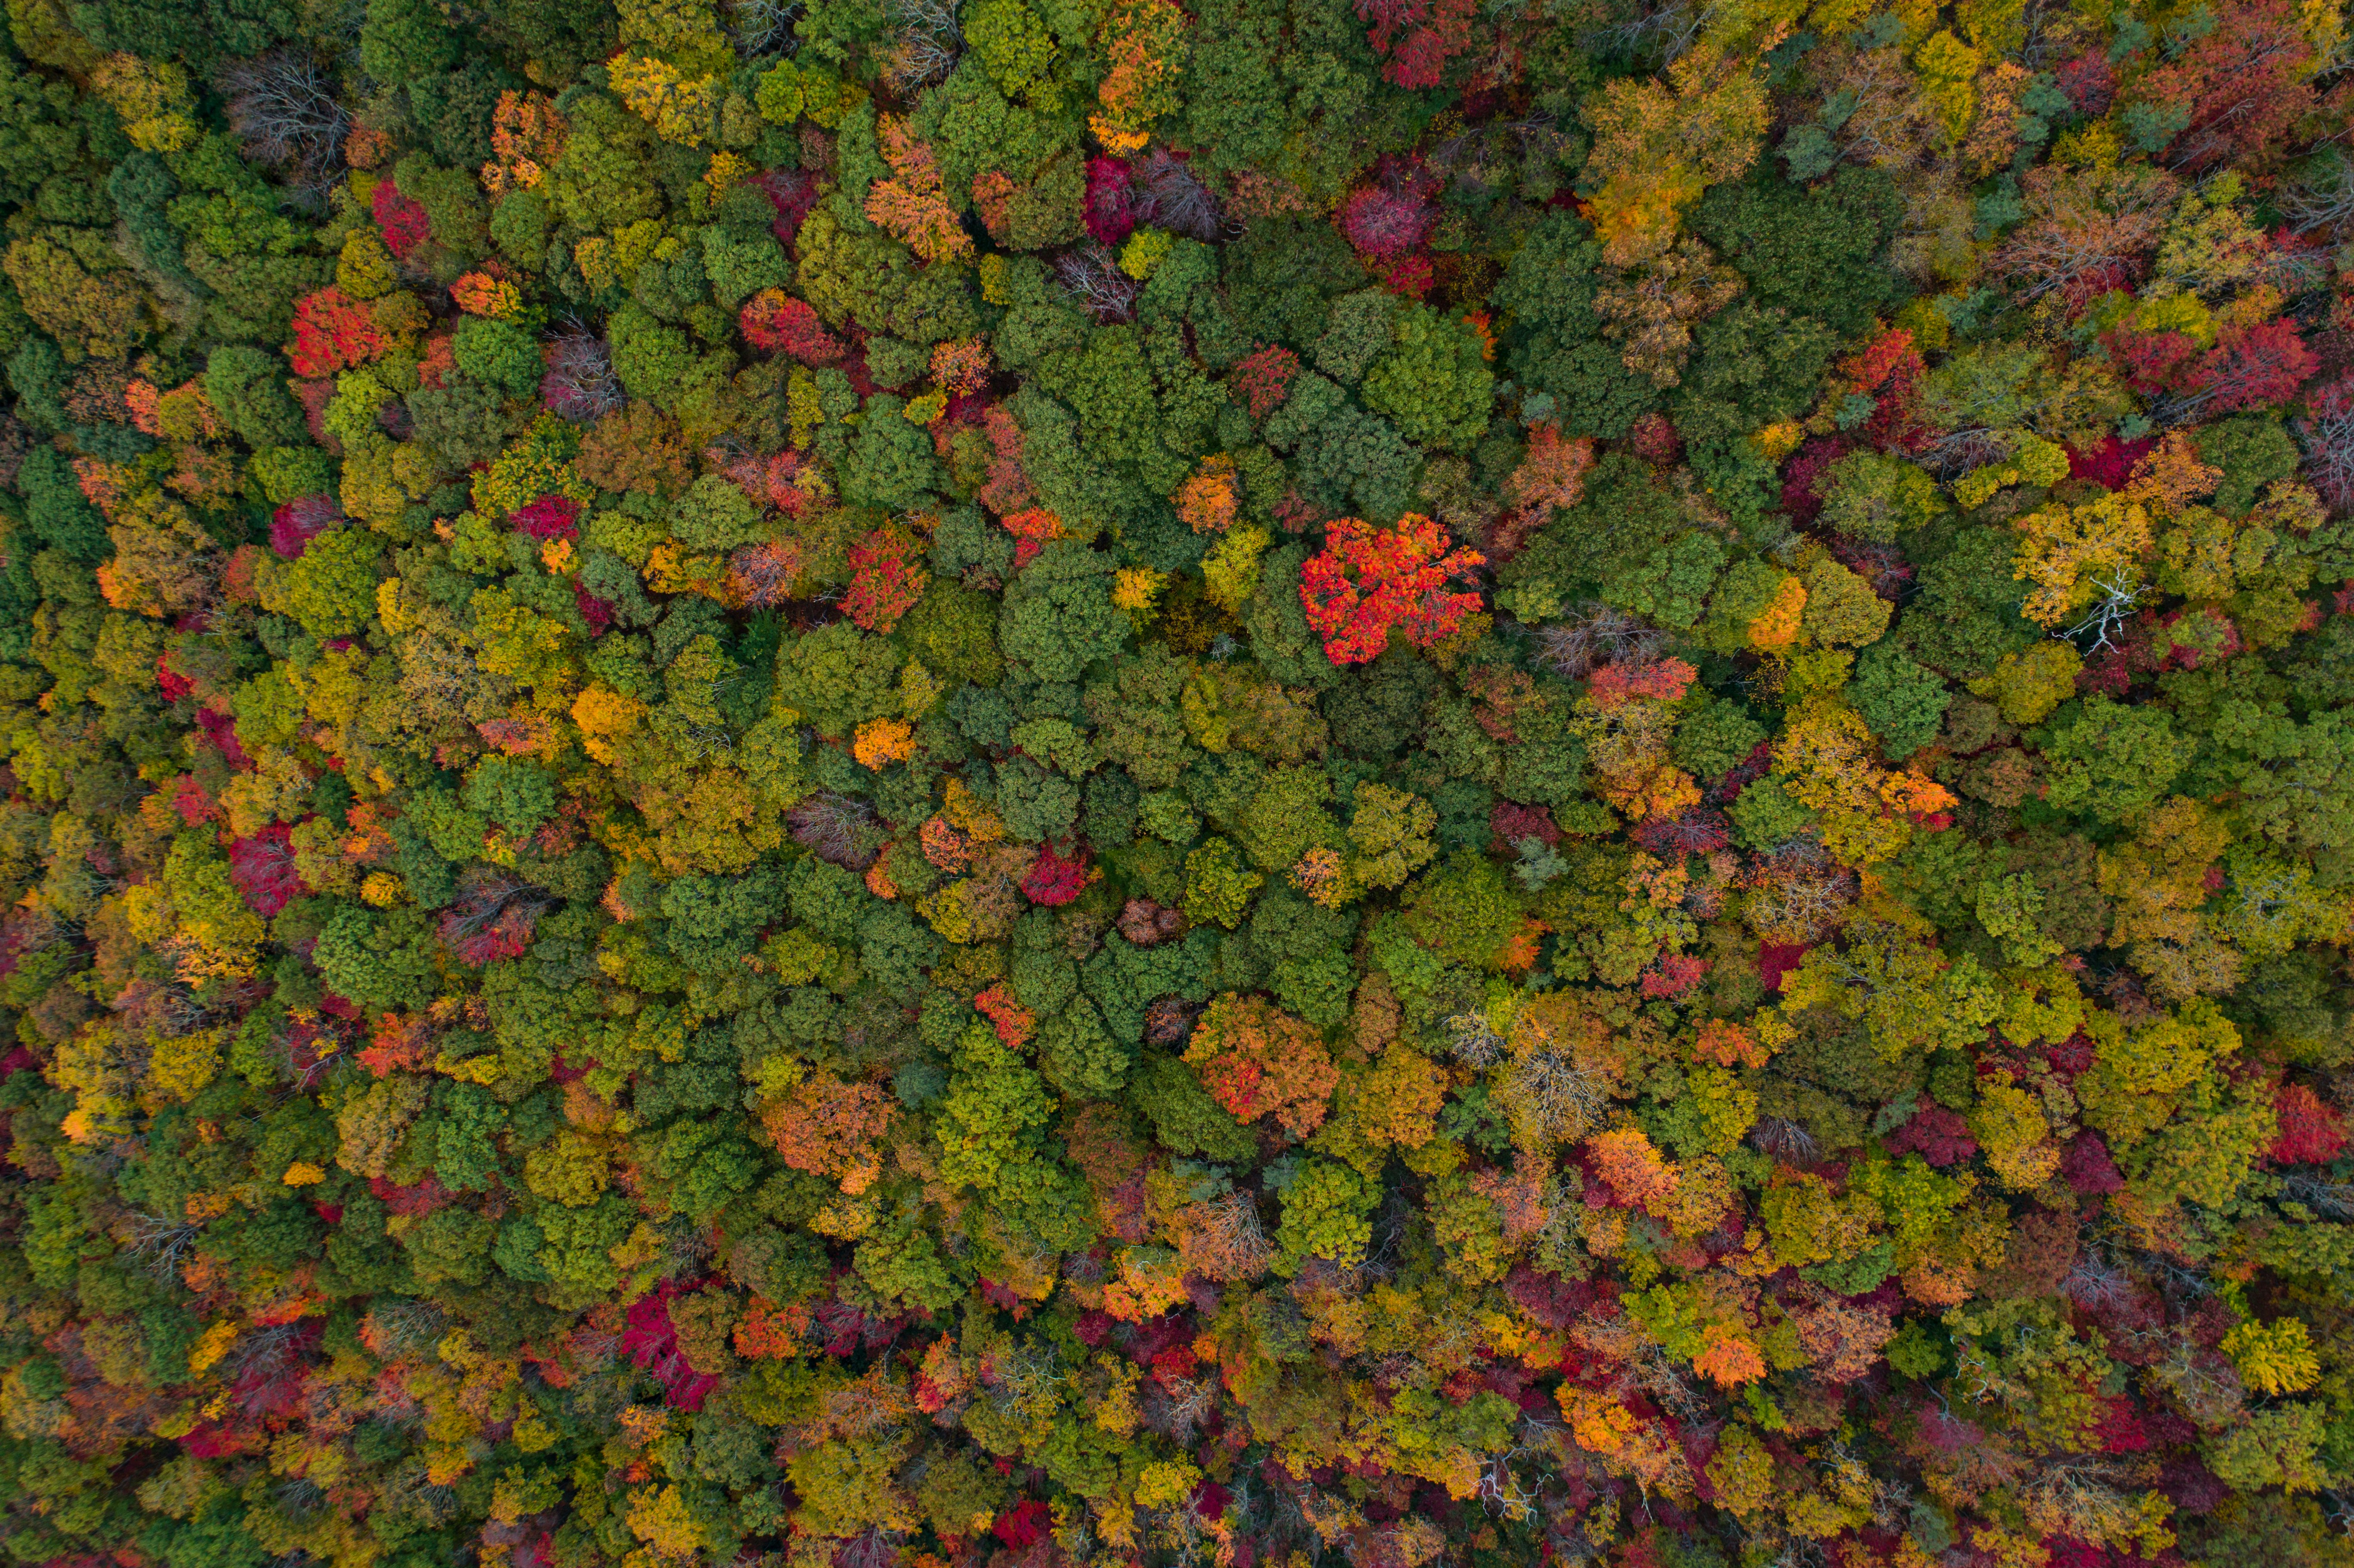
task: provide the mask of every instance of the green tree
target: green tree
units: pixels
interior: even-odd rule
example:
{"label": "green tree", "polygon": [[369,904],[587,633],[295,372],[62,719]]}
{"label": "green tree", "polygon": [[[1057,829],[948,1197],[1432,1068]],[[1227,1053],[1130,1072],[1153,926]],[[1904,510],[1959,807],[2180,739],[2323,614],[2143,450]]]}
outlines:
{"label": "green tree", "polygon": [[1116,656],[1127,641],[1130,622],[1111,602],[1111,590],[1119,561],[1076,540],[1060,540],[1048,545],[1004,593],[998,628],[998,641],[1007,657],[1025,666],[1038,680],[1076,681],[1094,663]]}
{"label": "green tree", "polygon": [[398,1009],[432,993],[435,973],[431,935],[420,914],[411,907],[378,912],[348,903],[336,909],[319,937],[313,958],[326,986],[373,1013]]}
{"label": "green tree", "polygon": [[846,619],[794,640],[778,662],[774,709],[779,715],[813,725],[823,737],[845,738],[860,724],[897,711],[898,658],[888,641],[862,631]]}
{"label": "green tree", "polygon": [[419,0],[368,0],[360,31],[360,55],[364,69],[377,81],[398,85],[440,75],[456,63],[461,44],[438,10]]}
{"label": "green tree", "polygon": [[1906,207],[1898,184],[1881,169],[1844,165],[1831,179],[1809,189],[1784,183],[1763,159],[1748,179],[1712,187],[1692,211],[1689,227],[1747,280],[1751,293],[1765,304],[1819,318],[1843,336],[1862,335],[1875,317],[1888,313],[1910,293],[1904,280],[1882,260],[1887,248],[1903,226]]}
{"label": "green tree", "polygon": [[323,638],[353,636],[366,628],[374,618],[382,542],[362,528],[346,526],[331,530],[312,540],[301,558],[281,567],[264,589],[264,604],[291,616],[313,635]]}
{"label": "green tree", "polygon": [[1881,544],[1892,543],[1933,521],[1943,507],[1931,476],[1912,463],[1866,450],[1849,454],[1831,465],[1819,483],[1825,496],[1822,520],[1842,535]]}
{"label": "green tree", "polygon": [[1552,399],[1565,433],[1611,440],[1621,438],[1658,400],[1649,380],[1627,370],[1618,348],[1602,336],[1592,302],[1602,253],[1589,225],[1570,211],[1550,211],[1532,227],[1512,255],[1492,299],[1510,323],[1508,362],[1515,376]]}
{"label": "green tree", "polygon": [[2059,810],[2081,812],[2106,823],[2121,823],[2145,813],[2164,800],[2196,751],[2196,741],[2177,734],[2168,715],[2161,707],[2124,705],[2098,694],[2085,699],[2075,715],[2054,720],[2054,736],[2044,752],[2052,771],[2044,798]]}
{"label": "green tree", "polygon": [[1892,760],[1901,760],[1935,740],[1953,695],[1941,678],[1909,657],[1894,641],[1882,640],[1866,648],[1859,657],[1846,695],[1879,740],[1882,756]]}
{"label": "green tree", "polygon": [[205,379],[206,394],[226,425],[249,445],[258,448],[297,445],[306,438],[301,411],[286,389],[286,369],[278,356],[249,345],[226,344],[213,350],[207,360]]}
{"label": "green tree", "polygon": [[1277,1255],[1273,1266],[1279,1275],[1293,1276],[1312,1257],[1352,1268],[1361,1260],[1372,1236],[1371,1216],[1381,1197],[1380,1186],[1361,1177],[1348,1166],[1320,1158],[1301,1161],[1282,1191],[1282,1211],[1276,1238]]}
{"label": "green tree", "polygon": [[902,418],[907,406],[901,398],[885,395],[869,398],[840,472],[844,498],[855,504],[896,511],[913,507],[927,494],[947,489],[946,477],[933,453],[931,440],[923,429]]}
{"label": "green tree", "polygon": [[1392,419],[1407,440],[1456,452],[1466,450],[1487,430],[1493,382],[1480,338],[1466,322],[1447,320],[1425,305],[1415,304],[1401,312],[1394,329],[1394,345],[1372,364],[1360,391],[1366,407]]}
{"label": "green tree", "polygon": [[451,346],[459,368],[472,377],[513,397],[527,396],[537,388],[544,367],[539,349],[530,334],[515,323],[504,320],[470,316],[459,323]]}

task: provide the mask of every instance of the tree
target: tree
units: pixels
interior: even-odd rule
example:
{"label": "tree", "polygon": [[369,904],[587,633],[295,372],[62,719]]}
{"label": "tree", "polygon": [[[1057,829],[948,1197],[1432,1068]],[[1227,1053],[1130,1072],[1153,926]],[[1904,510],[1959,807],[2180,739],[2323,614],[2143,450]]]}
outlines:
{"label": "tree", "polygon": [[2320,360],[2307,348],[2292,323],[2277,319],[2227,334],[2180,380],[2188,408],[2205,413],[2222,414],[2291,400],[2300,386],[2320,367]]}
{"label": "tree", "polygon": [[1850,698],[1881,743],[1882,755],[1893,761],[1909,756],[1935,739],[1952,696],[1942,679],[1909,658],[1893,643],[1882,641],[1867,648],[1859,659]]}
{"label": "tree", "polygon": [[344,293],[340,287],[331,286],[297,301],[293,321],[294,343],[288,355],[296,375],[313,378],[371,362],[390,346],[371,312]]}
{"label": "tree", "polygon": [[433,971],[428,928],[414,908],[381,913],[346,903],[336,910],[322,932],[313,957],[327,987],[369,1011],[384,1011],[413,999],[429,983]]}
{"label": "tree", "polygon": [[471,376],[514,397],[528,397],[538,387],[545,366],[539,346],[525,331],[512,322],[472,315],[459,323],[452,345],[458,367]]}
{"label": "tree", "polygon": [[368,625],[375,607],[381,551],[378,543],[365,532],[349,526],[329,530],[313,538],[299,558],[274,572],[262,591],[265,602],[299,621],[305,630],[321,638],[351,636]]}
{"label": "tree", "polygon": [[1115,557],[1092,551],[1083,541],[1063,540],[1048,544],[1005,593],[998,628],[998,642],[1009,658],[1024,663],[1041,680],[1076,681],[1090,663],[1114,656],[1126,642],[1130,623],[1111,603],[1111,586],[1118,570]]}
{"label": "tree", "polygon": [[875,182],[868,189],[864,207],[868,217],[906,242],[919,259],[928,263],[959,259],[971,255],[971,244],[944,196],[937,164],[931,150],[913,137],[902,118],[885,115],[876,122],[884,154],[896,177]]}
{"label": "tree", "polygon": [[1265,882],[1261,874],[1249,870],[1244,859],[1228,839],[1217,836],[1186,855],[1182,902],[1188,918],[1199,924],[1214,923],[1231,928],[1240,922],[1253,892]]}
{"label": "tree", "polygon": [[2056,736],[2046,752],[2054,766],[2045,797],[2059,809],[2084,812],[2107,824],[2127,821],[2158,805],[2190,759],[2196,742],[2177,735],[2167,714],[2161,709],[2120,705],[2097,694],[2084,700],[2081,713]]}
{"label": "tree", "polygon": [[2149,245],[2162,228],[2179,187],[2170,175],[2141,164],[2123,164],[2105,168],[2066,169],[2051,164],[2031,169],[2021,182],[2025,221],[2004,240],[1989,260],[2004,275],[2021,281],[2028,298],[2058,289],[2072,298],[2086,299],[2124,279],[2131,258]]}
{"label": "tree", "polygon": [[1613,81],[1589,111],[1596,138],[1588,173],[1602,187],[1596,202],[1605,256],[1613,265],[1628,266],[1665,249],[1672,239],[1681,209],[1697,200],[1707,186],[1736,179],[1755,161],[1766,122],[1763,89],[1752,75],[1712,48],[1681,55],[1670,69],[1670,85],[1649,79]]}
{"label": "tree", "polygon": [[782,350],[806,365],[828,365],[839,362],[845,350],[841,341],[827,331],[811,305],[776,288],[760,290],[741,307],[738,324],[748,343],[763,351]]}
{"label": "tree", "polygon": [[[2121,601],[2119,610],[2132,602],[2139,578],[2139,561],[2153,544],[2147,511],[2122,494],[2111,494],[2078,506],[2050,505],[2024,518],[2014,575],[2033,584],[2021,609],[2022,615],[2049,628],[2061,628],[2079,611]],[[2105,634],[2115,613],[2096,622]]]}
{"label": "tree", "polygon": [[1260,346],[1235,365],[1228,378],[1229,392],[1239,400],[1254,420],[1263,419],[1283,402],[1299,365],[1298,356],[1288,349],[1270,344]]}
{"label": "tree", "polygon": [[961,19],[964,36],[994,84],[1006,98],[1026,101],[1042,108],[1051,107],[1057,95],[1052,74],[1058,52],[1053,33],[1032,7],[1021,0],[981,0]]}
{"label": "tree", "polygon": [[1882,257],[1903,226],[1903,196],[1894,181],[1883,171],[1846,164],[1819,186],[1800,187],[1755,171],[1745,180],[1716,185],[1691,212],[1691,228],[1736,270],[1763,303],[1820,318],[1846,336],[1861,334],[1875,315],[1900,302],[1904,285]]}
{"label": "tree", "polygon": [[911,562],[916,543],[900,532],[879,529],[849,548],[847,558],[854,577],[843,602],[846,614],[864,630],[887,634],[921,600],[929,578]]}
{"label": "tree", "polygon": [[1409,513],[1394,530],[1378,530],[1357,519],[1342,518],[1329,528],[1325,551],[1310,558],[1301,568],[1300,599],[1311,629],[1324,638],[1326,654],[1337,664],[1363,663],[1379,654],[1394,627],[1416,644],[1427,645],[1444,639],[1480,600],[1476,593],[1449,591],[1445,585],[1485,563],[1478,551],[1450,547],[1447,532],[1426,517]]}
{"label": "tree", "polygon": [[785,1097],[768,1106],[762,1113],[762,1123],[788,1167],[833,1178],[853,1196],[871,1186],[881,1171],[875,1143],[888,1129],[896,1109],[875,1085],[846,1084],[822,1075],[804,1080]]}
{"label": "tree", "polygon": [[1380,1191],[1343,1164],[1316,1159],[1302,1164],[1285,1191],[1282,1215],[1277,1233],[1277,1255],[1272,1266],[1278,1275],[1297,1275],[1311,1258],[1351,1267],[1362,1257],[1372,1235],[1370,1218]]}
{"label": "tree", "polygon": [[1270,1116],[1290,1135],[1299,1137],[1320,1126],[1339,1075],[1314,1029],[1260,999],[1225,994],[1214,999],[1193,1031],[1184,1054],[1214,1099],[1239,1121],[1250,1121]]}
{"label": "tree", "polygon": [[1043,1141],[1040,1131],[1050,1116],[1050,1099],[1038,1075],[1024,1066],[988,1027],[977,1024],[966,1030],[956,1044],[956,1069],[949,1081],[938,1129],[943,1177],[960,1185],[996,1187],[1007,1179],[1010,1168],[1036,1159]]}
{"label": "tree", "polygon": [[800,721],[812,723],[822,736],[847,736],[861,723],[891,714],[896,707],[897,657],[886,641],[864,634],[854,623],[846,620],[796,641],[778,666],[776,705]]}
{"label": "tree", "polygon": [[1878,641],[1888,624],[1893,608],[1854,572],[1834,561],[1826,560],[1809,571],[1805,580],[1806,597],[1800,621],[1801,633],[1810,641],[1828,647],[1863,645]]}
{"label": "tree", "polygon": [[1181,700],[1194,672],[1190,662],[1172,654],[1163,642],[1147,642],[1132,659],[1122,661],[1114,676],[1088,684],[1085,699],[1087,715],[1097,726],[1091,741],[1097,753],[1124,768],[1139,786],[1153,790],[1173,786],[1200,749],[1190,737]]}
{"label": "tree", "polygon": [[1926,473],[1911,463],[1869,451],[1857,451],[1833,463],[1821,482],[1824,495],[1822,520],[1840,534],[1885,545],[1934,521],[1942,508],[1934,483]]}
{"label": "tree", "polygon": [[1487,430],[1492,377],[1485,363],[1489,350],[1464,321],[1447,322],[1424,305],[1413,304],[1401,311],[1393,332],[1394,346],[1375,360],[1365,376],[1360,393],[1367,408],[1394,420],[1408,440],[1449,450],[1463,450]]}
{"label": "tree", "polygon": [[281,362],[273,355],[251,345],[226,344],[215,349],[208,357],[204,383],[207,397],[227,426],[248,444],[256,448],[299,445],[304,435],[301,409],[287,392]]}
{"label": "tree", "polygon": [[1528,938],[1528,919],[1522,898],[1501,866],[1467,851],[1457,851],[1438,871],[1416,882],[1401,921],[1402,928],[1448,961],[1496,970],[1515,967],[1526,954],[1521,944]]}
{"label": "tree", "polygon": [[410,0],[369,0],[360,38],[362,62],[370,76],[382,82],[400,84],[445,73],[456,61],[459,42],[435,10]]}
{"label": "tree", "polygon": [[1125,0],[1105,14],[1097,41],[1109,65],[1097,88],[1098,111],[1089,117],[1089,127],[1115,154],[1129,154],[1143,148],[1154,122],[1179,108],[1178,91],[1190,18],[1168,0]]}
{"label": "tree", "polygon": [[130,273],[109,262],[102,249],[95,254],[81,254],[39,235],[10,243],[0,262],[32,323],[76,352],[103,357],[120,357],[144,335],[154,314],[148,296]]}
{"label": "tree", "polygon": [[1437,854],[1431,835],[1437,815],[1427,801],[1370,780],[1357,784],[1346,834],[1355,853],[1346,864],[1349,881],[1362,887],[1397,888]]}

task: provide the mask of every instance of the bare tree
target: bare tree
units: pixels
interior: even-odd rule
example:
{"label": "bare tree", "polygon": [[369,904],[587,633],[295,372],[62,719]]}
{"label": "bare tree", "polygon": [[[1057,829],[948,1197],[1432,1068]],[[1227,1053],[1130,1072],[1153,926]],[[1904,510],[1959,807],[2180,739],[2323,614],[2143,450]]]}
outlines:
{"label": "bare tree", "polygon": [[733,0],[725,7],[727,21],[740,51],[749,58],[775,52],[795,53],[799,43],[791,29],[805,9],[799,0]]}
{"label": "bare tree", "polygon": [[1861,888],[1854,873],[1839,864],[1809,836],[1787,842],[1762,860],[1754,875],[1754,885],[1744,912],[1752,930],[1766,941],[1804,945],[1817,942],[1843,918]]}
{"label": "bare tree", "polygon": [[175,1277],[180,1264],[201,1234],[201,1227],[186,1220],[160,1218],[143,1212],[133,1211],[124,1223],[132,1253],[146,1261],[156,1277],[169,1280]]}
{"label": "bare tree", "polygon": [[578,325],[551,338],[544,351],[545,372],[541,385],[541,398],[549,409],[575,422],[589,422],[624,408],[626,398],[611,363],[610,350],[601,337]]}
{"label": "bare tree", "polygon": [[1578,1065],[1570,1054],[1553,1049],[1539,1049],[1514,1060],[1496,1089],[1496,1097],[1520,1139],[1530,1146],[1575,1142],[1598,1123],[1608,1103],[1607,1087],[1598,1075]]}
{"label": "bare tree", "polygon": [[1132,175],[1140,220],[1204,243],[1214,242],[1224,229],[1224,219],[1214,196],[1191,170],[1185,160],[1165,148],[1155,147],[1138,163]]}
{"label": "bare tree", "polygon": [[2335,238],[2354,219],[2354,154],[2342,145],[2329,145],[2317,154],[2296,180],[2285,185],[2274,201],[2292,232],[2299,236],[2320,233]]}
{"label": "bare tree", "polygon": [[1800,1123],[1786,1118],[1769,1116],[1761,1118],[1750,1136],[1750,1140],[1758,1150],[1776,1159],[1800,1164],[1810,1162],[1819,1152],[1819,1147],[1812,1133]]}
{"label": "bare tree", "polygon": [[[326,1492],[314,1482],[305,1478],[296,1477],[282,1480],[275,1490],[275,1499],[280,1509],[290,1520],[301,1520],[314,1517],[326,1499]],[[291,1568],[304,1568],[317,1561],[305,1552],[299,1552],[276,1559],[276,1564]]]}
{"label": "bare tree", "polygon": [[2025,178],[2028,217],[1994,252],[1991,262],[1999,271],[2020,281],[2022,302],[2056,289],[2096,291],[2126,283],[2138,256],[2155,242],[2165,227],[2179,192],[2179,183],[2160,170],[2131,168],[2072,171],[2048,165],[2032,170]]}
{"label": "bare tree", "polygon": [[2105,577],[2095,575],[2086,578],[2098,596],[2086,616],[2060,635],[2072,642],[2089,634],[2093,639],[2089,651],[2099,652],[2116,648],[2115,634],[2132,615],[2140,599],[2141,585],[2127,568],[2113,571]]}
{"label": "bare tree", "polygon": [[2281,1196],[2285,1200],[2303,1203],[2333,1219],[2354,1218],[2354,1183],[2330,1181],[2312,1175],[2297,1174],[2284,1180]]}
{"label": "bare tree", "polygon": [[863,871],[874,863],[882,834],[874,809],[863,800],[828,791],[817,791],[790,810],[787,820],[790,835],[820,858],[849,870]]}
{"label": "bare tree", "polygon": [[1664,651],[1668,641],[1667,634],[1633,614],[1597,603],[1587,603],[1562,621],[1536,630],[1537,662],[1568,679],[1583,679],[1603,665],[1648,660]]}
{"label": "bare tree", "polygon": [[2305,449],[2307,472],[2325,503],[2340,513],[2354,511],[2354,375],[2347,376],[2311,397],[2308,414],[2297,419],[2294,427]]}
{"label": "bare tree", "polygon": [[955,0],[889,0],[885,12],[895,37],[884,58],[884,70],[895,90],[904,97],[949,75],[966,47],[957,20]]}
{"label": "bare tree", "polygon": [[447,1330],[449,1320],[439,1309],[413,1298],[378,1297],[370,1308],[365,1323],[376,1354],[387,1360],[397,1360],[417,1351],[439,1340]]}
{"label": "bare tree", "polygon": [[1471,1067],[1483,1070],[1502,1058],[1506,1044],[1483,1013],[1466,1013],[1446,1019],[1445,1025],[1450,1036],[1449,1051],[1460,1061]]}
{"label": "bare tree", "polygon": [[1130,320],[1142,284],[1121,270],[1108,249],[1097,242],[1067,251],[1055,260],[1054,268],[1068,299],[1106,324]]}
{"label": "bare tree", "polygon": [[1593,53],[1656,58],[1662,67],[1687,53],[1699,36],[1712,9],[1686,0],[1670,0],[1667,5],[1649,5],[1643,0],[1622,0],[1617,4],[1596,8],[1601,14],[1580,33],[1580,45]]}
{"label": "bare tree", "polygon": [[2080,1307],[2089,1308],[2119,1304],[2131,1298],[2133,1279],[2115,1262],[2089,1249],[2075,1260],[2068,1275],[2062,1281],[2062,1289]]}
{"label": "bare tree", "polygon": [[477,863],[461,875],[457,897],[444,911],[439,927],[442,940],[461,961],[476,964],[517,953],[528,942],[538,916],[556,902],[553,894],[510,871]]}
{"label": "bare tree", "polygon": [[835,1551],[834,1568],[885,1568],[900,1560],[902,1543],[906,1538],[902,1532],[874,1526],[856,1536],[846,1539]]}
{"label": "bare tree", "polygon": [[305,50],[288,47],[225,66],[217,76],[229,123],[248,160],[283,171],[290,185],[308,204],[323,202],[339,167],[351,118],[334,95],[335,77]]}

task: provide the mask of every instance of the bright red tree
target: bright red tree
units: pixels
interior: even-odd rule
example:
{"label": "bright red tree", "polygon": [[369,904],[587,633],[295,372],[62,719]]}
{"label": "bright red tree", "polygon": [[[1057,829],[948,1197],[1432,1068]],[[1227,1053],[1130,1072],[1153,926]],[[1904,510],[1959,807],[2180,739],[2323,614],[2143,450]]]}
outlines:
{"label": "bright red tree", "polygon": [[2202,415],[2210,418],[2247,408],[2287,402],[2319,366],[2319,358],[2306,345],[2293,323],[2276,318],[2237,333],[2228,333],[2183,379],[2183,388],[2194,397]]}
{"label": "bright red tree", "polygon": [[739,324],[748,344],[765,352],[783,351],[806,364],[820,366],[837,363],[845,353],[845,345],[826,328],[813,308],[802,300],[786,294],[782,290],[772,288],[758,291],[739,311]]}
{"label": "bright red tree", "polygon": [[1470,48],[1473,21],[1479,10],[1475,0],[1356,0],[1358,16],[1369,23],[1368,38],[1376,51],[1389,56],[1383,76],[1393,84],[1414,91],[1439,87],[1447,61]]}
{"label": "bright red tree", "polygon": [[1430,207],[1412,195],[1375,185],[1356,189],[1343,203],[1339,215],[1340,227],[1352,247],[1373,261],[1384,264],[1394,263],[1421,245],[1433,219]]}
{"label": "bright red tree", "polygon": [[872,531],[848,550],[848,560],[854,575],[843,602],[843,610],[862,630],[887,634],[921,598],[929,578],[913,561],[917,546],[905,535],[890,528]]}
{"label": "bright red tree", "polygon": [[1485,564],[1482,554],[1468,548],[1453,548],[1447,531],[1428,517],[1408,513],[1393,530],[1378,529],[1356,518],[1339,519],[1328,531],[1326,550],[1306,562],[1301,576],[1301,600],[1310,626],[1325,640],[1326,654],[1337,664],[1361,663],[1378,656],[1394,627],[1417,645],[1427,646],[1444,639],[1481,602],[1477,592],[1451,590],[1448,585]]}
{"label": "bright red tree", "polygon": [[386,245],[396,258],[405,259],[430,236],[429,217],[422,206],[404,195],[390,178],[378,180],[371,196],[371,214],[382,230]]}
{"label": "bright red tree", "polygon": [[298,301],[293,316],[294,342],[288,356],[296,374],[306,378],[323,377],[369,363],[381,355],[390,346],[366,305],[350,299],[338,286],[331,285]]}

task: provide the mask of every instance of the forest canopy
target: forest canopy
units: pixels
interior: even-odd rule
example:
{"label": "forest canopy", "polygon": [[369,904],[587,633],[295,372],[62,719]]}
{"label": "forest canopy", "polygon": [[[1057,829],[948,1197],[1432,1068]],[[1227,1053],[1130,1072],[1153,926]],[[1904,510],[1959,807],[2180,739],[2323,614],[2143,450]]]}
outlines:
{"label": "forest canopy", "polygon": [[2354,1557],[2354,37],[2330,0],[9,0],[0,85],[0,1557],[30,1568],[2318,1568]]}

